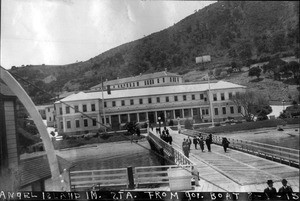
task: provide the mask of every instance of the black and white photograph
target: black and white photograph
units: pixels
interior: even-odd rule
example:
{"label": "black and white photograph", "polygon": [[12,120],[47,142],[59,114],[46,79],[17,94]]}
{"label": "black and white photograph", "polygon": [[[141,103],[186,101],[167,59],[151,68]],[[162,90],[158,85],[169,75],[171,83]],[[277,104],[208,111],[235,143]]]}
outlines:
{"label": "black and white photograph", "polygon": [[18,199],[25,200],[191,200],[299,200],[300,92],[299,1],[192,1],[150,0],[1,0],[0,109],[0,200]]}

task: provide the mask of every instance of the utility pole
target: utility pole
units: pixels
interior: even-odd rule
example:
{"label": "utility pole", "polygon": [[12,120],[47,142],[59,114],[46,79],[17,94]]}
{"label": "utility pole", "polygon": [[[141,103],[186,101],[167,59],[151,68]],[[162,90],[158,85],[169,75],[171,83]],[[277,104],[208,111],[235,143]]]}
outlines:
{"label": "utility pole", "polygon": [[102,109],[104,120],[104,131],[106,132],[107,131],[106,128],[106,119],[105,110],[104,103],[105,99],[104,98],[104,94],[103,90],[104,86],[102,77],[101,76],[101,81],[102,85],[101,89],[102,91]]}
{"label": "utility pole", "polygon": [[208,99],[210,104],[210,108],[211,116],[212,125],[214,128],[214,118],[212,104],[211,97],[210,99],[211,95],[210,82],[209,76],[207,73],[208,81],[209,90],[208,93],[209,91],[208,95]]}

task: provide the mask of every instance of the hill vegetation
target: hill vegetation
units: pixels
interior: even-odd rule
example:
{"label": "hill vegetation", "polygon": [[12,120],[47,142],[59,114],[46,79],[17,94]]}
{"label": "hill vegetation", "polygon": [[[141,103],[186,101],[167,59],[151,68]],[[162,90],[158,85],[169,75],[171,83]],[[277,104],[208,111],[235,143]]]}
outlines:
{"label": "hill vegetation", "polygon": [[[85,90],[100,83],[101,77],[108,80],[123,77],[164,70],[166,68],[170,71],[185,74],[193,70],[204,71],[208,69],[229,67],[234,62],[241,66],[248,66],[257,62],[265,62],[275,56],[279,57],[295,55],[299,56],[299,1],[220,1],[197,11],[179,22],[168,28],[135,41],[114,48],[86,61],[62,66],[51,66],[47,65],[35,66],[30,65],[19,67],[13,67],[10,71],[31,82],[48,92],[55,94],[65,91]],[[25,87],[36,104],[46,103],[50,97],[22,82],[20,83]],[[211,55],[212,62],[204,66],[195,63],[195,57],[202,55]],[[46,84],[43,80],[50,75],[54,76],[56,80]],[[194,81],[190,77],[188,81]]]}

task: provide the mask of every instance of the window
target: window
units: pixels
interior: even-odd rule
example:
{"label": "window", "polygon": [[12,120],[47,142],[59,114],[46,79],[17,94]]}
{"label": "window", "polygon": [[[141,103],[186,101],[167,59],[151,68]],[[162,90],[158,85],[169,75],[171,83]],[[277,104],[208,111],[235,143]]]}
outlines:
{"label": "window", "polygon": [[206,109],[202,109],[202,115],[206,115],[205,110]]}
{"label": "window", "polygon": [[222,107],[222,110],[223,114],[226,114],[226,107]]}
{"label": "window", "polygon": [[238,106],[238,113],[241,113],[241,106]]}
{"label": "window", "polygon": [[163,84],[165,82],[165,78],[163,78]]}
{"label": "window", "polygon": [[209,111],[210,110],[206,109],[206,114],[209,115]]}
{"label": "window", "polygon": [[170,82],[172,82],[172,77],[170,77]]}
{"label": "window", "polygon": [[137,82],[136,85],[139,86],[139,82]]}
{"label": "window", "polygon": [[224,93],[221,93],[221,100],[225,100],[225,96]]}
{"label": "window", "polygon": [[176,82],[176,77],[174,77],[173,80],[173,82]]}
{"label": "window", "polygon": [[161,83],[159,81],[159,77],[157,80],[157,83]]}
{"label": "window", "polygon": [[232,92],[229,92],[229,99],[232,99]]}
{"label": "window", "polygon": [[97,125],[97,121],[96,118],[93,118],[92,121],[92,125],[95,126]]}
{"label": "window", "polygon": [[71,121],[69,119],[67,122],[67,128],[70,129],[71,127]]}
{"label": "window", "polygon": [[133,83],[133,87],[135,87],[135,83]]}
{"label": "window", "polygon": [[151,104],[152,103],[152,99],[150,98],[148,98],[148,103]]}
{"label": "window", "polygon": [[183,95],[183,101],[186,101],[186,95]]}
{"label": "window", "polygon": [[143,99],[139,99],[139,104],[143,104]]}
{"label": "window", "polygon": [[48,108],[48,112],[50,112],[50,108]]}
{"label": "window", "polygon": [[157,97],[156,100],[157,103],[160,103],[160,97]]}
{"label": "window", "polygon": [[216,101],[217,101],[217,94],[213,94],[213,100]]}
{"label": "window", "polygon": [[70,112],[70,107],[68,106],[66,106],[66,114],[69,114]]}
{"label": "window", "polygon": [[218,115],[218,108],[214,108],[215,114],[216,115]]}
{"label": "window", "polygon": [[131,87],[131,83],[129,83],[130,88]]}
{"label": "window", "polygon": [[125,100],[121,100],[121,105],[124,106],[125,106]]}
{"label": "window", "polygon": [[107,102],[104,102],[104,107],[107,107]]}
{"label": "window", "polygon": [[84,127],[88,127],[88,119],[84,119]]}
{"label": "window", "polygon": [[49,117],[49,121],[51,121],[51,117]]}
{"label": "window", "polygon": [[80,122],[77,118],[75,121],[76,128],[79,128],[80,126]]}
{"label": "window", "polygon": [[91,110],[93,111],[97,110],[95,108],[95,104],[91,104]]}
{"label": "window", "polygon": [[203,100],[204,98],[204,94],[200,94],[200,99]]}
{"label": "window", "polygon": [[231,114],[234,114],[234,107],[232,106],[230,106],[230,110]]}
{"label": "window", "polygon": [[144,81],[144,85],[146,85],[146,81]]}
{"label": "window", "polygon": [[112,107],[115,107],[116,106],[116,102],[114,101],[112,101]]}
{"label": "window", "polygon": [[167,96],[166,98],[166,102],[169,102],[169,97]]}
{"label": "window", "polygon": [[62,115],[62,108],[60,106],[59,111],[60,115]]}
{"label": "window", "polygon": [[195,96],[196,95],[192,94],[192,100],[195,100]]}
{"label": "window", "polygon": [[62,130],[64,129],[63,122],[60,122],[60,126]]}
{"label": "window", "polygon": [[79,108],[78,105],[75,105],[74,107],[75,113],[78,113],[79,112]]}
{"label": "window", "polygon": [[134,105],[134,100],[132,99],[130,99],[130,105]]}
{"label": "window", "polygon": [[174,96],[174,101],[178,101],[178,96]]}
{"label": "window", "polygon": [[86,112],[87,110],[87,106],[85,105],[83,105],[83,112]]}

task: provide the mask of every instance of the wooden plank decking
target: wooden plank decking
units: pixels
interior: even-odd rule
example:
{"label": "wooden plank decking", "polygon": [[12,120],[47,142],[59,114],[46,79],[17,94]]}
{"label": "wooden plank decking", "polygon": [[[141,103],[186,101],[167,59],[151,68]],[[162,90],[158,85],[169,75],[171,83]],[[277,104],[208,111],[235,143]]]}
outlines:
{"label": "wooden plank decking", "polygon": [[[288,180],[288,185],[292,186],[294,192],[299,192],[299,169],[293,167],[252,155],[238,151],[229,149],[227,153],[224,154],[223,147],[216,145],[212,145],[212,152],[201,152],[201,150],[195,150],[194,146],[192,143],[190,158],[197,166],[201,178],[200,187],[196,187],[195,190],[200,191],[225,191],[248,192],[262,192],[266,186],[266,181],[271,178],[274,182],[274,186],[277,190],[282,186],[280,181],[284,178]],[[181,147],[182,142],[187,136],[180,134],[175,131],[170,130],[170,134],[172,135],[174,146]]]}

